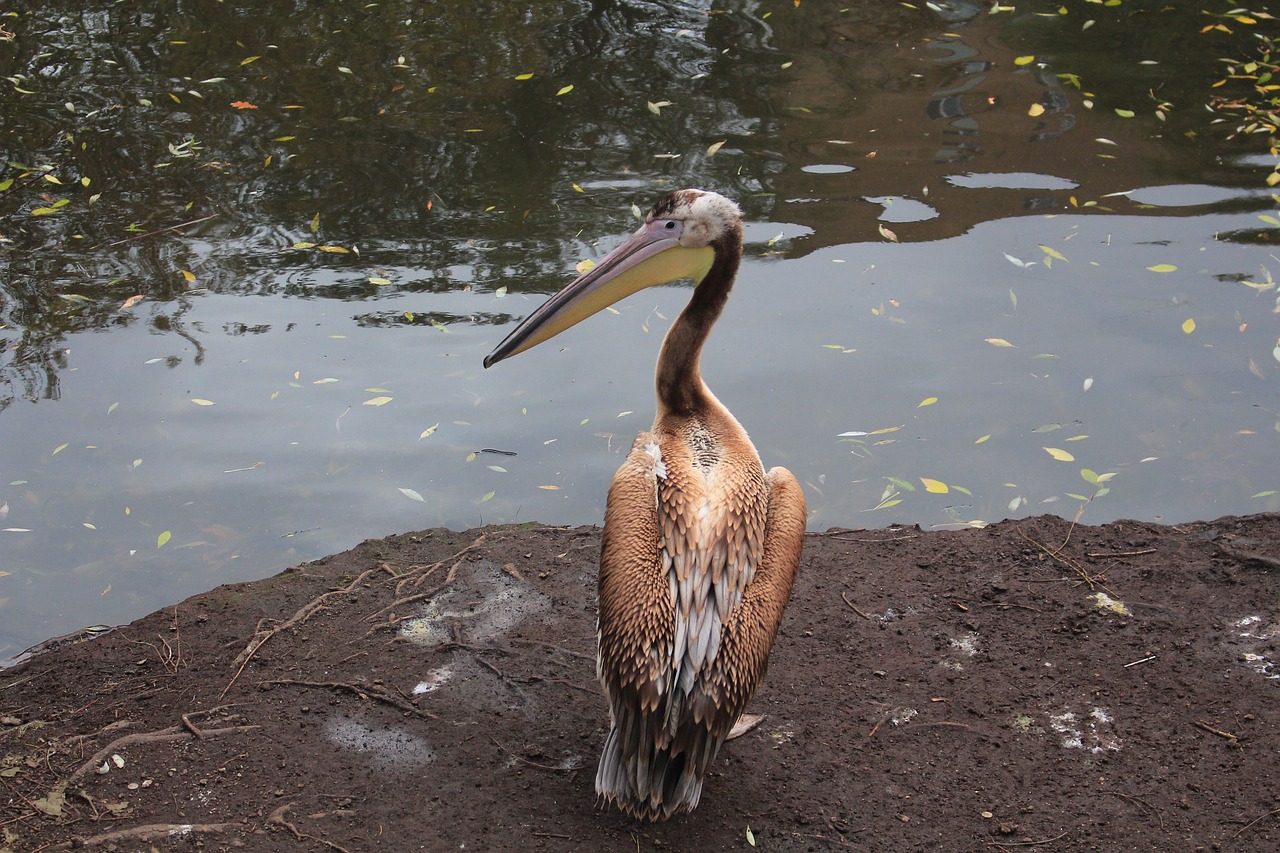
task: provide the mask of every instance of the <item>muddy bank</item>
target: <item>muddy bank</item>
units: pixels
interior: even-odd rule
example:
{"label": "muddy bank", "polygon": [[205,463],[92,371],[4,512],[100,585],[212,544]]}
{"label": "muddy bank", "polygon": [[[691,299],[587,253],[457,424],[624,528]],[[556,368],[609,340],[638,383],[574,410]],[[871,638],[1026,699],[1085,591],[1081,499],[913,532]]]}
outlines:
{"label": "muddy bank", "polygon": [[314,850],[749,850],[1013,850],[1253,850],[1280,847],[1280,671],[1280,516],[1260,515],[1170,527],[1125,521],[1090,528],[1046,516],[951,533],[904,528],[811,534],[769,673],[750,710],[767,715],[763,725],[725,748],[697,812],[662,825],[641,825],[598,807],[591,786],[607,713],[594,683],[594,582],[599,529],[493,528],[462,533],[433,530],[378,539],[261,581],[220,587],[87,642],[59,648],[0,674],[0,850],[99,849]]}

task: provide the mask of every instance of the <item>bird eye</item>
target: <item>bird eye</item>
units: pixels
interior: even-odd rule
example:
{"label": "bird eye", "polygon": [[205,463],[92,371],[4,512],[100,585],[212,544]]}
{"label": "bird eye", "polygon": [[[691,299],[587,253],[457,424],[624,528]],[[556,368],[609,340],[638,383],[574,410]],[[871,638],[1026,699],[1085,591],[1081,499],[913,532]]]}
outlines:
{"label": "bird eye", "polygon": [[670,231],[676,229],[676,222],[673,220],[667,220],[664,226],[666,230]]}

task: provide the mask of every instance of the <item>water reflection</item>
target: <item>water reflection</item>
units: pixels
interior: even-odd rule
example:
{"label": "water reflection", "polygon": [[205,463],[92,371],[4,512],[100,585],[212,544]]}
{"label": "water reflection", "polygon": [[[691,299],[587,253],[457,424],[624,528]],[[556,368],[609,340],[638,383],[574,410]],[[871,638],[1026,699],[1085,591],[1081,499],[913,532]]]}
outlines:
{"label": "water reflection", "polygon": [[[0,658],[42,637],[94,622],[118,622],[217,583],[261,575],[392,530],[498,521],[599,522],[606,481],[635,432],[648,424],[656,343],[687,293],[675,287],[622,303],[535,358],[484,374],[479,358],[585,258],[599,256],[651,200],[671,185],[705,185],[739,198],[747,214],[748,256],[737,298],[708,346],[706,373],[772,464],[788,465],[807,483],[813,524],[956,523],[1074,507],[1098,490],[1079,471],[1117,474],[1085,520],[1126,515],[1181,518],[1266,508],[1273,408],[1260,383],[1274,372],[1260,210],[1269,197],[1252,188],[1266,163],[1225,157],[1185,131],[1197,96],[1190,73],[1160,77],[1169,123],[1086,107],[1086,99],[1136,105],[1160,67],[1133,74],[1115,40],[1167,51],[1142,33],[1176,26],[1173,11],[1152,24],[1103,9],[1086,39],[1071,16],[988,15],[985,4],[818,3],[490,2],[443,10],[396,2],[361,6],[201,2],[48,5],[4,20],[17,37],[0,47],[11,117],[0,130],[0,214],[0,453],[3,463]],[[925,490],[921,477],[959,487],[942,496]],[[1244,247],[1210,242],[1217,232],[1240,234]],[[1043,449],[1071,450],[1069,465]]]}

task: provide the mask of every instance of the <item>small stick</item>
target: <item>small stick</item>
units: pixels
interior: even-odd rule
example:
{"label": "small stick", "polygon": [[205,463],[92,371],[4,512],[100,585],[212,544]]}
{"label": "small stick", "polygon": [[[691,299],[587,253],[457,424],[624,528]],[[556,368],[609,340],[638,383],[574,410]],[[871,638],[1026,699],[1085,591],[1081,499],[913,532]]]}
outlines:
{"label": "small stick", "polygon": [[292,807],[293,803],[286,803],[273,811],[268,818],[268,824],[280,825],[288,829],[297,840],[310,840],[329,847],[342,853],[350,853],[346,849],[328,840],[300,832],[295,825],[284,817],[285,813]]}
{"label": "small stick", "polygon": [[1114,558],[1136,556],[1148,554],[1157,552],[1157,548],[1150,548],[1141,550],[1122,552],[1089,552],[1085,555],[1091,558]]}
{"label": "small stick", "polygon": [[204,739],[205,735],[201,730],[194,725],[190,719],[188,714],[182,714],[180,717],[184,727],[193,735],[198,739]]}
{"label": "small stick", "polygon": [[849,607],[856,613],[866,619],[873,621],[875,618],[864,612],[851,602],[844,591],[841,591],[840,595],[845,604]]}
{"label": "small stick", "polygon": [[597,657],[593,654],[582,653],[546,642],[521,638],[510,638],[509,642],[527,645],[535,645],[561,652],[570,656],[575,657],[594,662]]}
{"label": "small stick", "polygon": [[1280,809],[1275,809],[1265,813],[1244,826],[1233,836],[1233,839],[1237,837],[1244,832],[1262,820],[1280,813]]}
{"label": "small stick", "polygon": [[1123,665],[1123,668],[1127,668],[1151,661],[1157,658],[1157,655],[1151,655]]}
{"label": "small stick", "polygon": [[1065,837],[1068,833],[1064,831],[1052,837],[1040,840],[1031,840],[1015,842],[1009,842],[1005,841],[999,842],[987,842],[999,847],[1012,846],[1034,846],[1048,844]]}
{"label": "small stick", "polygon": [[114,247],[162,233],[179,229],[201,223],[218,217],[220,214],[215,213],[207,216],[179,224],[162,228],[107,244],[107,247]]}
{"label": "small stick", "polygon": [[194,833],[222,833],[230,831],[247,829],[242,823],[211,823],[209,824],[150,824],[118,830],[95,836],[84,837],[58,844],[55,849],[70,849],[111,844],[128,839],[136,839],[144,842],[165,837],[178,838]]}
{"label": "small stick", "polygon": [[281,631],[306,621],[312,615],[322,607],[329,598],[349,593],[359,586],[371,575],[383,570],[390,570],[384,562],[378,566],[362,573],[346,587],[325,593],[307,603],[288,619],[265,632],[259,629],[244,649],[233,663],[239,665],[238,669],[218,698],[222,699],[236,682],[249,662],[261,647],[274,636]]}
{"label": "small stick", "polygon": [[351,683],[347,682],[312,681],[288,679],[274,679],[258,683],[272,685],[292,685],[343,690],[354,693],[361,699],[372,698],[390,705],[406,712],[432,719],[439,719],[437,715],[419,708],[372,685]]}
{"label": "small stick", "polygon": [[570,767],[560,767],[538,763],[523,757],[513,752],[497,740],[490,735],[491,741],[510,756],[520,762],[536,768],[557,772],[573,772],[580,768],[576,766]]}
{"label": "small stick", "polygon": [[1237,736],[1228,732],[1215,728],[1202,721],[1194,721],[1192,724],[1198,728],[1221,737],[1229,741],[1234,742],[1238,741]]}

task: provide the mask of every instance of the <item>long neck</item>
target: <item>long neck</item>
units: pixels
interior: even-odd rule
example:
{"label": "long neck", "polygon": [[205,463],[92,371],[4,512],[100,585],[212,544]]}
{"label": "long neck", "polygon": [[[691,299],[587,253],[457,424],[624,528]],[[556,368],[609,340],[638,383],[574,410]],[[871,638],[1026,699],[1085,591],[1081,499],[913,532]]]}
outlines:
{"label": "long neck", "polygon": [[708,393],[700,374],[700,354],[709,332],[723,310],[735,280],[741,257],[741,233],[735,231],[714,244],[715,259],[709,271],[695,289],[689,302],[667,332],[661,348],[656,371],[656,385],[659,414],[692,414],[706,407]]}

